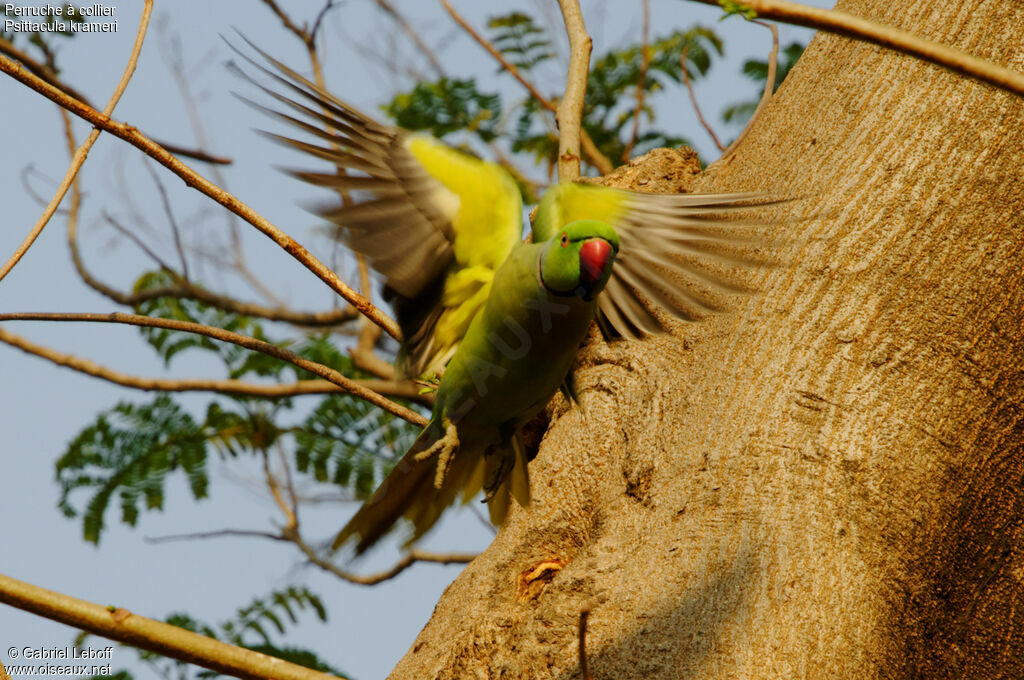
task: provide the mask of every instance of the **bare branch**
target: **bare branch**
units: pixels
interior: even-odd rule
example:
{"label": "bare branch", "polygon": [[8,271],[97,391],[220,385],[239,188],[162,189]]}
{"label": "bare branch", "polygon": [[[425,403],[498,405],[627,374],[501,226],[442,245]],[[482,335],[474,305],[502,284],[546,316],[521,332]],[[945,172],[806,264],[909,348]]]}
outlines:
{"label": "bare branch", "polygon": [[188,267],[182,243],[180,230],[176,219],[165,187],[155,170],[148,162],[144,164],[151,176],[160,196],[164,213],[171,228],[175,248],[178,254],[181,267],[181,278],[185,281],[189,281]]}
{"label": "bare branch", "polygon": [[337,680],[336,677],[276,658],[225,643],[178,627],[141,616],[119,607],[106,607],[58,593],[0,574],[0,602],[107,638],[245,680],[264,680],[269,677],[278,680]]}
{"label": "bare branch", "polygon": [[558,168],[560,181],[572,181],[580,177],[580,158],[581,122],[592,44],[592,40],[586,31],[578,0],[558,0],[560,6],[570,45],[570,58],[564,95],[558,105],[556,116],[559,128]]}
{"label": "bare branch", "polygon": [[720,152],[725,152],[726,149],[702,113],[691,82],[686,65],[686,61],[688,54],[688,48],[684,47],[680,60],[680,67],[684,84],[686,88],[694,110],[702,127],[706,130]]}
{"label": "bare branch", "polygon": [[300,244],[264,218],[236,197],[212,183],[161,147],[134,127],[111,119],[69,96],[31,73],[19,64],[0,55],[0,71],[4,72],[93,125],[131,144],[159,162],[184,180],[187,185],[197,189],[248,222],[272,240],[362,313],[398,340],[401,335],[396,323],[368,300],[358,294]]}
{"label": "bare branch", "polygon": [[153,140],[160,146],[173,155],[185,157],[202,162],[217,165],[229,165],[233,163],[233,159],[225,157],[212,155],[200,149],[191,149],[171,144],[157,140]]}
{"label": "bare branch", "polygon": [[52,68],[34,59],[26,53],[18,49],[10,42],[0,36],[0,53],[4,54],[19,61],[30,71],[52,85],[63,91],[72,97],[88,105],[92,106],[91,102],[80,92],[60,80]]}
{"label": "bare branch", "polygon": [[406,34],[428,62],[438,78],[444,77],[445,72],[435,52],[427,45],[421,36],[404,16],[396,10],[390,0],[374,0],[379,8],[385,13],[389,15],[402,31]]}
{"label": "bare branch", "polygon": [[646,78],[650,60],[649,32],[650,28],[650,0],[642,0],[642,10],[643,20],[642,27],[641,66],[635,93],[636,103],[634,111],[632,131],[630,138],[623,152],[622,163],[628,162],[639,133],[640,116],[644,106],[646,87]]}
{"label": "bare branch", "polygon": [[[62,90],[72,97],[92,107],[91,101],[81,92],[60,80],[51,68],[47,65],[37,61],[5,39],[0,36],[0,52],[20,62],[30,71],[48,83]],[[232,163],[232,159],[208,154],[200,150],[191,149],[157,140],[158,144],[175,155],[187,157],[206,163],[228,165]]]}
{"label": "bare branch", "polygon": [[[194,333],[263,353],[294,365],[337,385],[347,392],[377,406],[390,413],[422,427],[426,425],[427,419],[415,412],[382,396],[331,368],[304,358],[277,345],[222,329],[190,322],[114,312],[109,314],[87,313],[14,313],[0,314],[0,321],[11,320],[78,321],[105,323],[116,323]],[[0,329],[0,340],[14,345],[7,336],[14,335]]]}
{"label": "bare branch", "polygon": [[[168,379],[141,377],[122,373],[97,364],[91,361],[36,344],[22,337],[0,328],[0,341],[61,366],[122,386],[147,391],[181,392],[204,391],[272,399],[317,394],[348,393],[343,388],[325,380],[307,380],[289,384],[265,385],[236,380],[196,379]],[[376,392],[381,382],[369,380],[356,382]],[[406,396],[396,392],[393,396]],[[389,394],[384,389],[380,394]]]}
{"label": "bare branch", "polygon": [[[234,313],[258,317],[273,322],[280,322],[306,328],[329,328],[351,321],[358,315],[351,307],[326,311],[297,311],[283,307],[269,307],[217,294],[178,278],[175,286],[156,288],[130,293],[120,291],[99,281],[86,268],[78,247],[78,208],[81,201],[77,180],[72,188],[72,196],[68,220],[68,245],[71,250],[71,259],[83,282],[96,292],[120,304],[131,307],[163,297],[193,300]],[[112,225],[131,236],[131,230],[111,220]],[[160,258],[151,253],[154,258],[164,266]],[[169,267],[165,267],[171,275],[176,275]]]}
{"label": "bare branch", "polygon": [[477,555],[470,553],[435,553],[413,549],[408,552],[403,558],[390,568],[384,571],[368,575],[359,575],[343,570],[333,563],[324,559],[310,546],[301,539],[296,532],[290,532],[282,531],[282,536],[296,544],[300,549],[314,565],[346,581],[354,584],[371,586],[396,577],[417,562],[430,562],[440,564],[463,564],[472,561]]}
{"label": "bare branch", "polygon": [[[454,9],[449,0],[441,0],[442,4],[456,23],[461,27],[479,44],[498,61],[501,66],[505,70],[523,85],[534,99],[550,112],[555,113],[557,118],[558,107],[550,100],[542,95],[514,64],[508,61],[500,51],[471,25]],[[581,128],[580,132],[583,151],[589,162],[593,164],[601,174],[606,174],[612,171],[614,167],[610,160],[599,151],[587,132]]]}
{"label": "bare branch", "polygon": [[716,163],[727,162],[741,142],[747,135],[769,102],[774,92],[776,80],[779,42],[778,30],[776,25],[754,19],[753,23],[766,27],[771,30],[773,42],[769,57],[768,68],[765,85],[761,98],[753,114],[740,134],[723,153],[721,157]]}
{"label": "bare branch", "polygon": [[[745,0],[740,6],[751,9],[758,17],[825,31],[888,48],[926,61],[1019,95],[1024,95],[1024,74],[974,56],[962,51],[915,35],[904,30],[874,22],[842,11],[819,9],[781,0]],[[719,0],[693,0],[707,5],[720,6]]]}
{"label": "bare branch", "polygon": [[[30,232],[9,259],[0,269],[0,282],[13,269],[46,226],[77,176],[101,130],[94,128],[74,153],[69,167],[56,193]],[[152,7],[152,0],[146,0],[132,51],[122,76],[101,115],[106,118],[110,116],[126,88],[134,72],[149,23]],[[53,88],[63,96],[70,97],[67,93],[42,80],[39,81]],[[10,62],[7,58],[3,57],[4,62]]]}
{"label": "bare branch", "polygon": [[263,0],[263,2],[281,21],[285,28],[298,37],[303,43],[308,45],[312,38],[309,32],[295,24],[290,17],[280,8],[275,0]]}
{"label": "bare branch", "polygon": [[279,485],[270,468],[269,457],[265,448],[260,450],[262,458],[264,474],[268,489],[272,497],[284,516],[286,521],[285,530],[289,530],[298,531],[298,523],[297,508],[293,506],[288,505],[281,494]]}
{"label": "bare branch", "polygon": [[309,30],[309,43],[312,50],[317,36],[317,35],[322,25],[323,20],[331,9],[335,7],[335,0],[327,0],[317,15],[313,22],[312,26]]}
{"label": "bare branch", "polygon": [[279,534],[265,531],[240,529],[222,529],[210,531],[176,534],[154,537],[143,537],[144,542],[151,544],[157,544],[202,539],[229,537],[256,537],[279,541],[287,541]]}

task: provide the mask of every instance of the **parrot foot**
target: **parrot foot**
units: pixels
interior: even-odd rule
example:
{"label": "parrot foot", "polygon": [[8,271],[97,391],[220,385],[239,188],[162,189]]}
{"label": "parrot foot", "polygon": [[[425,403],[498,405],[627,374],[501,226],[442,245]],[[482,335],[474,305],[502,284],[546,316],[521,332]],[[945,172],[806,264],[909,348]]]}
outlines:
{"label": "parrot foot", "polygon": [[453,455],[457,450],[459,446],[458,434],[455,425],[449,422],[446,427],[444,436],[424,451],[415,454],[414,461],[424,461],[435,455],[438,456],[434,483],[435,489],[440,489],[442,486],[451,464]]}

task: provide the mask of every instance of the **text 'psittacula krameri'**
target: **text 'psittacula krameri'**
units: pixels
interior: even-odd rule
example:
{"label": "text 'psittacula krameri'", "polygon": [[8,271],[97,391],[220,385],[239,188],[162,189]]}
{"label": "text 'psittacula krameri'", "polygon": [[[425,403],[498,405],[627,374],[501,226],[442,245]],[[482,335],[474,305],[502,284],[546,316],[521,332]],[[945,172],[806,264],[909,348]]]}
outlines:
{"label": "text 'psittacula krameri'", "polygon": [[403,336],[399,368],[412,377],[443,372],[430,420],[409,451],[337,536],[334,548],[353,542],[356,553],[363,553],[403,517],[413,526],[409,543],[424,535],[459,496],[467,503],[483,489],[493,523],[502,523],[512,498],[525,506],[531,498],[526,456],[520,431],[566,383],[575,357],[591,323],[596,319],[606,333],[632,338],[661,331],[660,312],[693,321],[714,307],[713,295],[737,289],[703,264],[741,262],[728,256],[728,246],[744,242],[746,222],[729,219],[739,210],[768,202],[754,194],[675,195],[645,194],[587,184],[561,183],[548,190],[540,203],[527,242],[522,239],[523,212],[520,193],[511,175],[501,167],[457,151],[433,138],[377,123],[261,51],[273,68],[259,67],[281,87],[262,89],[284,106],[284,112],[258,107],[319,140],[317,144],[271,134],[280,142],[335,166],[324,172],[293,172],[300,179],[334,190],[343,197],[318,212],[338,227],[343,240],[385,278],[385,296],[392,301]]}

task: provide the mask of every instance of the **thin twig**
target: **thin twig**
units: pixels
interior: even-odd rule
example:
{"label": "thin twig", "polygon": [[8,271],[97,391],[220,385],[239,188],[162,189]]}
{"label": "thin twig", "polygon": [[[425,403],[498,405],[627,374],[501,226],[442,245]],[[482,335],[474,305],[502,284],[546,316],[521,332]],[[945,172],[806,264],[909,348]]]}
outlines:
{"label": "thin twig", "polygon": [[297,326],[315,328],[336,326],[356,318],[358,314],[350,307],[320,312],[297,311],[281,307],[273,308],[237,300],[227,296],[216,294],[179,278],[175,286],[167,286],[128,293],[113,288],[96,279],[85,267],[77,243],[77,207],[80,201],[76,196],[77,181],[73,188],[68,224],[68,239],[73,264],[82,280],[90,287],[118,304],[133,307],[149,301],[165,297],[194,300],[233,313],[275,321],[290,323]]}
{"label": "thin twig", "polygon": [[49,66],[38,61],[16,47],[9,41],[0,36],[0,53],[4,54],[23,63],[26,68],[50,84],[62,90],[71,96],[91,106],[91,102],[81,92],[61,81],[53,70]]}
{"label": "thin twig", "polygon": [[158,544],[191,540],[227,537],[256,537],[279,541],[287,541],[280,534],[258,530],[234,529],[222,529],[211,531],[175,534],[153,537],[143,537],[144,542],[151,544]]}
{"label": "thin twig", "polygon": [[[20,62],[30,71],[52,85],[62,90],[72,97],[92,107],[91,101],[81,92],[61,80],[49,66],[36,60],[4,38],[0,37],[0,52]],[[159,140],[155,140],[161,146],[173,154],[212,164],[228,165],[234,161],[226,157],[212,155],[202,151],[172,144]]]}
{"label": "thin twig", "polygon": [[233,645],[168,624],[137,615],[121,607],[103,606],[44,589],[0,574],[0,602],[73,627],[120,642],[245,680],[264,680],[269,677],[278,680],[338,680],[334,676]]}
{"label": "thin twig", "polygon": [[[14,268],[46,226],[72,184],[85,161],[89,152],[100,134],[100,130],[94,128],[75,152],[64,178],[54,196],[30,232],[9,259],[0,269],[0,282]],[[125,90],[134,72],[149,23],[153,0],[145,0],[135,41],[130,57],[119,82],[100,116],[108,119]],[[58,92],[64,97],[71,97],[66,92],[33,75],[42,83]],[[15,64],[6,57],[0,57],[3,61]]]}
{"label": "thin twig", "polygon": [[680,60],[680,66],[684,84],[686,88],[693,107],[700,123],[708,133],[720,152],[724,152],[726,148],[721,142],[711,126],[704,117],[701,110],[690,79],[686,65],[686,61],[688,54],[688,47],[684,47]]}
{"label": "thin twig", "polygon": [[[385,380],[395,380],[396,374],[394,366],[376,355],[375,348],[380,335],[380,328],[364,320],[361,321],[357,344],[349,350],[354,365],[358,368]],[[369,268],[364,256],[357,254],[356,258],[360,284],[360,292],[369,298],[370,292],[370,277]]]}
{"label": "thin twig", "polygon": [[150,544],[229,537],[245,537],[262,538],[280,542],[287,542],[295,544],[315,566],[341,579],[354,584],[371,586],[396,577],[417,562],[441,564],[464,564],[472,561],[478,555],[474,553],[437,553],[412,549],[389,569],[372,574],[364,575],[356,574],[343,569],[321,557],[314,548],[304,541],[294,529],[285,528],[279,533],[268,532],[259,530],[231,529],[187,533],[145,538],[146,542]]}
{"label": "thin twig", "polygon": [[181,178],[187,185],[197,189],[252,225],[283,249],[342,297],[395,338],[400,340],[400,332],[396,323],[368,300],[357,293],[299,243],[275,226],[233,195],[214,184],[162,148],[134,127],[111,119],[67,95],[28,71],[19,64],[0,55],[0,70],[9,75],[93,125],[131,144],[159,162]]}
{"label": "thin twig", "polygon": [[[297,311],[282,307],[271,307],[240,301],[230,297],[217,294],[178,278],[175,286],[167,286],[128,293],[113,288],[96,279],[86,268],[77,244],[77,219],[80,196],[77,179],[72,188],[72,195],[68,212],[67,235],[72,262],[83,281],[90,287],[118,304],[133,307],[152,300],[166,297],[182,299],[191,299],[232,313],[288,323],[301,327],[319,328],[336,326],[354,319],[359,315],[350,307],[320,312]],[[123,233],[131,234],[131,230],[119,226]],[[68,113],[62,109],[64,116],[69,119]],[[168,267],[168,273],[174,274]]]}
{"label": "thin twig", "polygon": [[279,485],[270,468],[269,457],[265,448],[261,448],[260,452],[262,459],[265,478],[267,485],[272,497],[285,517],[286,525],[286,529],[298,531],[298,518],[295,509],[286,504],[281,494]]}
{"label": "thin twig", "polygon": [[229,165],[233,163],[233,159],[227,157],[212,155],[200,149],[192,149],[167,143],[159,140],[153,140],[160,146],[175,156],[185,157],[202,162],[215,165]]}
{"label": "thin twig", "polygon": [[[178,89],[196,144],[202,149],[206,149],[210,146],[200,110],[192,90],[193,80],[187,74],[180,43],[174,36],[168,37],[165,33],[160,44],[163,58]],[[281,301],[251,270],[246,259],[237,217],[229,212],[225,212],[226,223],[232,246],[232,260],[229,266],[255,291],[264,298],[278,306],[283,306]],[[209,169],[211,179],[219,188],[228,189],[227,177],[215,166]],[[208,258],[208,252],[199,251],[202,257]]]}
{"label": "thin twig", "polygon": [[396,577],[417,562],[428,562],[446,565],[451,564],[463,564],[471,561],[478,555],[471,553],[435,553],[413,549],[389,569],[371,575],[360,575],[351,573],[324,559],[310,546],[294,533],[290,537],[288,532],[282,532],[283,536],[297,545],[310,561],[314,565],[346,581],[357,584],[371,586]]}
{"label": "thin twig", "polygon": [[288,461],[287,454],[280,438],[276,442],[276,446],[285,476],[286,489],[288,491],[292,515],[295,519],[295,526],[298,527],[299,503],[298,498],[291,471],[291,467]]}
{"label": "thin twig", "polygon": [[578,650],[583,680],[592,680],[590,675],[586,649],[586,637],[587,625],[590,612],[590,608],[583,608],[580,613],[578,627]]}
{"label": "thin twig", "polygon": [[558,166],[559,180],[563,182],[576,180],[580,175],[580,159],[581,123],[592,45],[592,40],[587,33],[578,0],[558,0],[562,14],[570,44],[570,57],[564,96],[559,102],[556,118],[559,129]]}
{"label": "thin twig", "polygon": [[635,94],[636,103],[634,111],[632,131],[630,138],[623,152],[622,163],[628,162],[639,133],[640,115],[643,110],[646,90],[646,78],[650,60],[649,32],[650,28],[650,0],[642,0],[642,13],[643,17],[642,30],[641,61],[641,67]]}
{"label": "thin twig", "polygon": [[[549,99],[540,93],[515,65],[508,61],[499,50],[460,15],[453,7],[448,0],[441,0],[442,4],[456,23],[461,27],[480,45],[499,62],[502,68],[523,85],[534,99],[546,109],[557,116],[558,106]],[[580,129],[580,136],[582,149],[588,160],[602,174],[609,174],[615,168],[610,160],[598,150],[586,130]]]}
{"label": "thin twig", "polygon": [[374,0],[379,8],[388,15],[409,38],[425,58],[438,78],[444,77],[445,72],[436,54],[425,42],[421,36],[404,16],[397,11],[389,0]]}
{"label": "thin twig", "polygon": [[113,228],[130,240],[163,270],[173,273],[173,269],[151,249],[144,243],[140,237],[131,230],[122,225],[118,220],[108,213],[104,211],[102,215],[104,220]]}
{"label": "thin twig", "polygon": [[[53,185],[57,181],[53,179],[37,169],[34,164],[30,164],[22,168],[20,176],[22,186],[27,194],[41,207],[45,207],[50,199],[44,197],[33,187],[31,177],[33,175],[37,175],[41,180]],[[62,214],[66,213],[67,208],[61,208],[56,211],[56,214]],[[58,109],[60,112],[70,120],[70,115],[62,109]],[[72,144],[70,151],[74,154],[74,145]]]}
{"label": "thin twig", "polygon": [[[212,379],[172,379],[152,378],[125,374],[76,356],[60,352],[34,343],[22,337],[0,328],[0,341],[61,366],[122,386],[145,391],[180,392],[202,391],[270,399],[284,398],[307,395],[343,394],[348,392],[335,384],[325,380],[305,380],[289,384],[259,384],[231,379],[220,380]],[[422,398],[408,394],[407,390],[388,392],[385,386],[397,383],[386,381],[365,380],[357,383],[378,393],[422,402]]]}
{"label": "thin twig", "polygon": [[769,28],[772,34],[772,48],[770,53],[765,85],[761,98],[753,114],[738,137],[728,147],[716,163],[722,163],[729,159],[752,128],[759,117],[763,112],[774,93],[777,70],[779,39],[777,27],[773,24],[753,19],[753,23]]}
{"label": "thin twig", "polygon": [[286,29],[290,31],[306,44],[311,39],[308,31],[294,23],[290,17],[280,8],[275,0],[263,0],[263,2],[280,20]]}
{"label": "thin twig", "polygon": [[172,232],[174,244],[179,257],[181,278],[185,281],[189,281],[188,266],[183,247],[180,230],[166,189],[155,170],[149,163],[143,163],[150,174],[157,189],[161,199],[162,206]]}
{"label": "thin twig", "polygon": [[[415,412],[382,396],[331,368],[304,358],[274,344],[222,329],[190,322],[114,312],[109,314],[87,313],[12,313],[0,314],[0,321],[13,320],[28,320],[74,322],[116,323],[194,333],[263,353],[303,369],[337,385],[347,392],[421,427],[427,424],[427,419]],[[13,344],[4,336],[8,333],[0,328],[0,340]]]}
{"label": "thin twig", "polygon": [[[1004,67],[954,48],[923,38],[901,29],[881,24],[842,11],[819,9],[781,0],[744,0],[742,6],[751,9],[759,18],[772,19],[785,23],[817,29],[889,48],[979,80],[1018,95],[1024,95],[1024,74]],[[719,0],[693,0],[716,7],[721,4]]]}
{"label": "thin twig", "polygon": [[317,15],[313,22],[312,27],[308,30],[309,38],[309,42],[311,46],[315,44],[317,35],[328,12],[335,7],[335,0],[327,0]]}

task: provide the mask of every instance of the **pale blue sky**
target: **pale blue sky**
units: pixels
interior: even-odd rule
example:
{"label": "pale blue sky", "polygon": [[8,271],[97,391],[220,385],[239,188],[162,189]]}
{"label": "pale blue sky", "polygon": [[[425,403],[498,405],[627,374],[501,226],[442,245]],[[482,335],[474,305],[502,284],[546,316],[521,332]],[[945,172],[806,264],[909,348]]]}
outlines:
{"label": "pale blue sky", "polygon": [[[384,676],[407,649],[459,567],[415,566],[393,581],[371,588],[348,585],[302,565],[298,551],[277,542],[236,538],[158,545],[146,544],[144,537],[228,527],[262,529],[277,520],[275,508],[260,488],[258,468],[249,461],[211,459],[212,500],[195,504],[178,478],[173,480],[164,513],[144,513],[135,529],[119,524],[116,507],[108,514],[108,528],[98,549],[81,541],[80,521],[64,519],[57,509],[53,463],[72,437],[98,413],[121,400],[149,401],[153,397],[78,375],[0,344],[0,517],[0,572],[102,604],[115,604],[157,619],[182,610],[211,622],[223,620],[252,597],[292,583],[306,583],[324,598],[331,618],[325,626],[309,618],[288,640],[317,650],[331,663],[363,680]],[[156,138],[188,146],[193,142],[180,99],[161,56],[161,43],[176,34],[191,65],[210,53],[205,69],[192,74],[213,151],[236,161],[225,172],[231,190],[268,219],[315,249],[326,245],[314,237],[315,220],[297,206],[311,191],[270,168],[290,158],[250,129],[268,124],[228,93],[245,88],[223,68],[230,54],[218,34],[230,35],[235,28],[290,64],[304,66],[302,49],[260,2],[178,0],[158,3],[138,70],[114,115]],[[68,166],[56,107],[6,76],[0,77],[0,225],[0,260],[7,259],[42,210],[23,188],[21,174],[29,164],[40,173],[31,184],[47,197]],[[100,224],[101,212],[122,210],[115,167],[123,167],[138,203],[156,201],[138,151],[104,134],[94,148],[83,172],[85,196],[80,236],[92,271],[109,283],[126,288],[148,264],[131,245]],[[411,81],[365,64],[367,60],[351,44],[372,35],[379,50],[390,51],[393,25],[365,0],[348,0],[332,13],[322,32],[328,83],[338,94],[368,112]],[[652,0],[652,31],[656,36],[699,22],[712,26],[725,40],[726,56],[695,89],[706,114],[727,137],[718,115],[727,104],[752,96],[755,86],[737,75],[743,59],[768,55],[769,33],[735,18],[718,24],[719,10],[679,0]],[[114,304],[80,285],[69,261],[62,218],[58,214],[25,259],[0,286],[0,311],[113,311]],[[117,2],[118,33],[81,35],[60,49],[63,77],[101,108],[121,73],[135,33],[141,2]],[[131,328],[7,322],[3,327],[39,342],[138,375],[163,375],[165,370]],[[451,25],[438,2],[394,2],[419,24],[454,76],[477,75],[483,85],[512,97],[522,96],[514,81],[496,78],[492,60]],[[327,309],[331,292],[271,243],[245,226],[248,258],[267,284],[298,308]],[[640,2],[583,2],[597,54],[640,38]],[[63,647],[74,638],[72,629],[0,605],[0,659],[8,663],[7,647]],[[160,168],[179,218],[207,209],[215,216],[185,231],[193,239],[223,239],[221,209]],[[711,143],[696,122],[684,91],[658,94],[657,110],[665,126],[692,139],[706,159],[714,159]],[[448,517],[425,543],[437,550],[481,550],[491,536],[471,514]],[[454,2],[474,25],[483,26],[487,17],[519,5],[542,19],[541,4],[557,17],[556,3]],[[303,516],[304,531],[315,538],[332,534],[355,506],[334,504]],[[221,368],[195,356],[184,356],[169,375],[205,376]],[[389,566],[398,554],[393,544],[375,552],[360,568],[369,572]],[[782,43],[808,39],[809,31],[782,27]],[[303,21],[316,2],[284,2]],[[560,75],[552,63],[542,89],[555,92]],[[115,649],[113,667],[131,665],[134,653]],[[179,397],[184,404],[199,409],[208,399],[202,394]],[[404,64],[416,55],[404,46],[396,57]],[[208,274],[204,282],[220,287],[221,277]],[[82,139],[89,128],[79,121],[75,130]],[[205,175],[209,168],[189,163]]]}

